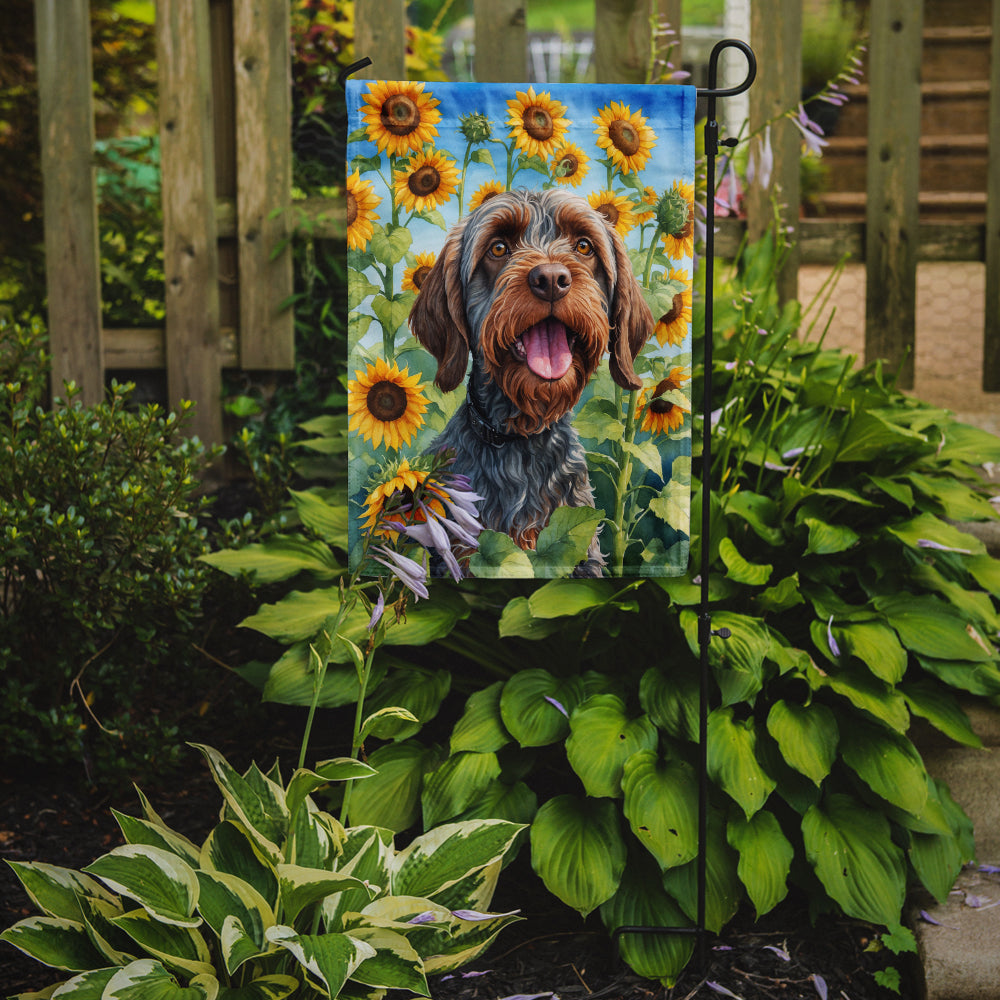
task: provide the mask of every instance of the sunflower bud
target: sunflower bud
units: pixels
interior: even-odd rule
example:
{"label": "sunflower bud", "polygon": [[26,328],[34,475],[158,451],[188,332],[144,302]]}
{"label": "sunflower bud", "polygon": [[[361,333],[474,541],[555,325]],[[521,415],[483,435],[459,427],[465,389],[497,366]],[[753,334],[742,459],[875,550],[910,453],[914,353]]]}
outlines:
{"label": "sunflower bud", "polygon": [[682,192],[675,187],[664,193],[657,204],[656,211],[657,224],[660,230],[672,236],[681,237],[688,222],[690,207]]}
{"label": "sunflower bud", "polygon": [[482,113],[471,112],[467,114],[459,116],[460,130],[465,139],[470,143],[482,143],[488,141],[492,138],[492,126],[488,117]]}

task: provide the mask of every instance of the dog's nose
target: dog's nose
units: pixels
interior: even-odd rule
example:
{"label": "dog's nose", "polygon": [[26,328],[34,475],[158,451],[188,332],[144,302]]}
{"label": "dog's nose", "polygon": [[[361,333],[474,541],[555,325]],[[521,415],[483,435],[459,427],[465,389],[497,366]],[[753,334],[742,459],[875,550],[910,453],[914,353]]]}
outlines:
{"label": "dog's nose", "polygon": [[563,297],[569,292],[572,280],[571,275],[567,267],[556,262],[546,262],[535,266],[528,274],[528,285],[534,295],[545,301],[553,302]]}

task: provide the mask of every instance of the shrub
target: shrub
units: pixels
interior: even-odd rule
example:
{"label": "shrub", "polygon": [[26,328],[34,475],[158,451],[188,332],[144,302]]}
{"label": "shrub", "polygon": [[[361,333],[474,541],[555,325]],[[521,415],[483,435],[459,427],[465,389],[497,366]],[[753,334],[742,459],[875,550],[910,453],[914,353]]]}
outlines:
{"label": "shrub", "polygon": [[154,405],[130,409],[131,386],[113,384],[105,402],[83,407],[74,386],[50,409],[43,409],[45,358],[40,351],[41,325],[0,322],[0,454],[0,668],[3,674],[0,738],[6,758],[63,764],[82,757],[89,767],[109,773],[145,756],[175,753],[176,736],[166,716],[158,715],[156,680],[164,683],[191,663],[186,642],[197,622],[207,574],[196,558],[207,549],[206,533],[197,520],[205,502],[194,500],[199,475],[210,454],[184,432],[189,405],[167,415]]}

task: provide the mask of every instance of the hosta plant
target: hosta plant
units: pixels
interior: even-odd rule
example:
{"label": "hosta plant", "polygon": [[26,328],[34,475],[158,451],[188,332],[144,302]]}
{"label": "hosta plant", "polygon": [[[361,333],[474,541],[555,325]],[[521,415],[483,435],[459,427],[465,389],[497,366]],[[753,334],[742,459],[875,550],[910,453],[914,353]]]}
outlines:
{"label": "hosta plant", "polygon": [[391,831],[373,826],[346,827],[317,807],[311,795],[328,783],[371,778],[372,768],[352,758],[339,758],[296,770],[286,785],[275,768],[266,773],[254,765],[241,775],[215,750],[201,746],[224,802],[220,820],[200,846],[167,826],[141,794],[142,819],[115,813],[126,841],[79,872],[42,863],[12,862],[11,866],[41,913],[7,928],[0,938],[68,976],[55,990],[29,996],[55,996],[69,1000],[275,1000],[286,997],[382,998],[390,988],[428,997],[427,975],[453,969],[476,957],[517,914],[487,912],[502,862],[522,827],[500,820],[446,824],[397,850]]}

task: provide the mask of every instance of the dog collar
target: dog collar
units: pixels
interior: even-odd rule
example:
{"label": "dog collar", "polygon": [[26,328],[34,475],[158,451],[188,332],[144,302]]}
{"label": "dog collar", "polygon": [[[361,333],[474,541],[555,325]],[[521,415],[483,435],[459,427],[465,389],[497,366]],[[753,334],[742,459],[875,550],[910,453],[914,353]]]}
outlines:
{"label": "dog collar", "polygon": [[523,439],[523,435],[506,432],[495,427],[481,410],[470,385],[467,391],[468,414],[471,427],[478,438],[485,443],[498,448],[511,441]]}

